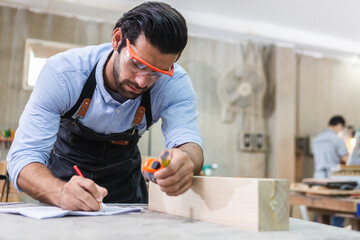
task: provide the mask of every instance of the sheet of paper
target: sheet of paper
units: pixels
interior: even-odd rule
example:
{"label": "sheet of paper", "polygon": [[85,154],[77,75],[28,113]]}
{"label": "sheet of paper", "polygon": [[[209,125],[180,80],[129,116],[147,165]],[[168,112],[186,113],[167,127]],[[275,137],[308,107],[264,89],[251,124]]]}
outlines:
{"label": "sheet of paper", "polygon": [[103,203],[103,210],[97,211],[76,211],[64,210],[58,207],[50,206],[26,207],[0,207],[0,213],[19,214],[28,217],[38,219],[54,218],[61,217],[68,215],[81,216],[101,216],[121,214],[132,213],[138,213],[142,212],[143,208],[139,207],[128,207],[108,206]]}

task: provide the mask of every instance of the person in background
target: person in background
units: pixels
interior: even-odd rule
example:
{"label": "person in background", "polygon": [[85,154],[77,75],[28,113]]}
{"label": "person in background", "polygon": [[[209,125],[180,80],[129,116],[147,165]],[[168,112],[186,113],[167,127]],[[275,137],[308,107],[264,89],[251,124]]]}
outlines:
{"label": "person in background", "polygon": [[[335,116],[330,119],[329,123],[328,128],[316,136],[312,144],[314,159],[315,168],[314,174],[314,178],[325,178],[330,177],[331,169],[341,163],[346,163],[348,156],[348,151],[345,142],[341,137],[343,133],[345,126],[345,119],[341,116]],[[332,216],[331,219],[331,225],[341,227],[343,227],[344,219],[345,218]]]}
{"label": "person in background", "polygon": [[330,119],[329,123],[328,128],[315,137],[313,141],[312,146],[314,158],[315,169],[314,174],[314,178],[325,178],[329,177],[332,168],[336,166],[341,163],[346,163],[349,154],[344,140],[341,138],[345,125],[345,119],[341,116],[335,116]]}

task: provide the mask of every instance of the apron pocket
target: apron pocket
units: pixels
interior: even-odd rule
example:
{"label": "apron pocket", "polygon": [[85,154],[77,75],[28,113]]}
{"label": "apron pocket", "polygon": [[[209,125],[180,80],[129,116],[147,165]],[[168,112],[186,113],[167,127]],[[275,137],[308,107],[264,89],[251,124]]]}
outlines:
{"label": "apron pocket", "polygon": [[129,158],[129,159],[114,163],[110,163],[105,166],[101,167],[92,168],[88,169],[90,174],[90,178],[94,180],[98,184],[108,190],[108,194],[103,201],[108,202],[128,202],[136,196],[136,191],[138,183],[134,181],[133,174],[137,174],[134,170],[134,162],[133,158]]}

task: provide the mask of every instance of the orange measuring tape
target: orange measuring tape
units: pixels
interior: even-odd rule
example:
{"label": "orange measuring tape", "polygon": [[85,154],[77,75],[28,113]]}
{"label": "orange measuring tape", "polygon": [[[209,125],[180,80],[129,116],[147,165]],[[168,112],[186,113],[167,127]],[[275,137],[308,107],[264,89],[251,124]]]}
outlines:
{"label": "orange measuring tape", "polygon": [[161,159],[161,160],[153,158],[150,158],[146,160],[142,168],[142,171],[144,175],[148,180],[153,182],[156,183],[156,179],[154,177],[154,173],[159,170],[167,166],[170,162],[169,156],[169,152],[168,151],[164,151],[166,152],[160,157]]}

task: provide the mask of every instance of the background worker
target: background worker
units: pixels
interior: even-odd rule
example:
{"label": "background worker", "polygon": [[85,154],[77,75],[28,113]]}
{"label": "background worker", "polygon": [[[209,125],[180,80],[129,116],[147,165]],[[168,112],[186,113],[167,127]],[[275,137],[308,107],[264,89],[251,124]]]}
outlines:
{"label": "background worker", "polygon": [[[21,117],[14,141],[7,157],[10,177],[17,189],[23,191],[34,198],[66,209],[77,210],[99,210],[98,202],[147,202],[147,194],[146,185],[141,173],[141,159],[137,143],[141,135],[154,123],[162,118],[162,128],[171,161],[168,166],[154,174],[161,189],[169,195],[178,195],[186,191],[192,184],[192,176],[200,172],[203,163],[202,142],[197,123],[196,97],[188,75],[176,62],[186,45],[188,36],[186,22],[182,15],[167,4],[156,2],[147,2],[136,7],[123,15],[116,24],[112,36],[112,43],[70,50],[49,58],[38,78],[36,85]],[[73,168],[74,164],[79,167],[85,178],[77,176]]]}
{"label": "background worker", "polygon": [[[335,167],[341,163],[346,163],[348,156],[348,151],[344,140],[340,137],[343,133],[345,126],[345,119],[341,116],[334,116],[329,120],[328,128],[314,138],[312,149],[313,148],[314,159],[315,169],[314,174],[314,178],[326,178],[330,176],[331,169]],[[332,216],[331,219],[331,225],[339,227],[343,227],[344,222],[344,218],[340,217]]]}
{"label": "background worker", "polygon": [[345,119],[341,116],[335,116],[330,119],[329,123],[328,128],[315,137],[313,141],[312,148],[314,156],[315,171],[314,172],[314,178],[328,178],[331,172],[331,168],[335,167],[341,163],[346,163],[348,156],[348,151],[344,140],[340,136],[343,132],[345,125]]}

